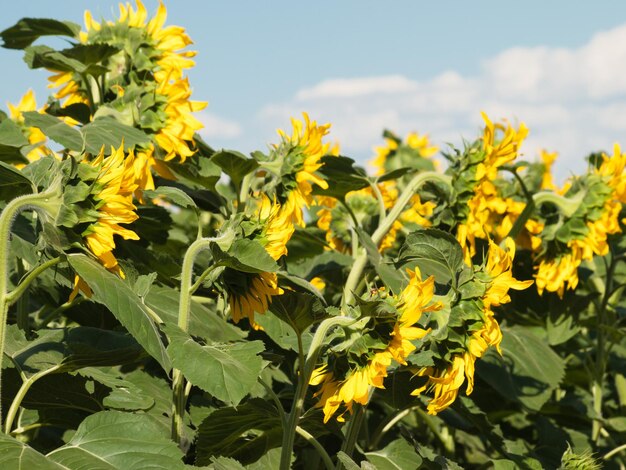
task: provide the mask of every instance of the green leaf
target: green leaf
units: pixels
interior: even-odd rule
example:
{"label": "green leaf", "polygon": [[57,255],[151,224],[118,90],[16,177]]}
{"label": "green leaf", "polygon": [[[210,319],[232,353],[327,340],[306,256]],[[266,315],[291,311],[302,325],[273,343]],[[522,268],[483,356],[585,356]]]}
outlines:
{"label": "green leaf", "polygon": [[164,198],[181,207],[188,208],[197,208],[196,204],[192,198],[180,189],[172,186],[160,186],[154,190],[144,190],[143,194],[149,198]]}
{"label": "green leaf", "polygon": [[477,372],[480,377],[487,382],[504,397],[510,400],[516,400],[532,410],[539,411],[549,399],[554,389],[560,384],[565,372],[565,363],[546,343],[527,328],[517,326],[510,328],[502,328],[503,340],[501,346],[503,353],[503,357],[498,356],[496,352],[490,352],[484,356],[482,361],[477,361]]}
{"label": "green leaf", "polygon": [[5,200],[10,200],[18,196],[31,193],[34,186],[32,182],[19,170],[1,161],[0,162],[0,199]]}
{"label": "green leaf", "polygon": [[214,456],[232,457],[244,463],[253,462],[261,457],[269,449],[280,446],[282,433],[281,424],[276,408],[266,401],[259,399],[251,399],[240,406],[219,409],[210,414],[201,424],[198,430],[196,465],[208,465]]}
{"label": "green leaf", "polygon": [[83,421],[67,445],[61,447],[47,454],[48,458],[70,469],[114,469],[137,470],[149,468],[166,470],[183,469],[182,454],[177,446],[148,415],[126,413],[115,411],[103,411],[90,416]]}
{"label": "green leaf", "polygon": [[104,145],[104,153],[108,154],[111,146],[118,148],[124,141],[124,149],[128,151],[139,145],[147,145],[150,141],[149,136],[140,130],[123,124],[110,117],[102,117],[84,126],[81,130],[84,140],[85,150],[94,155],[98,154]]}
{"label": "green leaf", "polygon": [[341,451],[337,453],[337,456],[338,460],[342,463],[346,470],[362,470],[362,468],[349,456],[345,453],[346,452]]}
{"label": "green leaf", "polygon": [[547,321],[547,332],[549,344],[553,346],[561,344],[574,337],[580,331],[580,327],[576,325],[572,316],[562,312],[559,316],[553,312],[549,313]]}
{"label": "green leaf", "polygon": [[62,328],[47,330],[40,330],[36,339],[29,341],[20,336],[15,326],[11,324],[5,347],[5,352],[24,375],[29,377],[40,372],[53,369],[57,373],[65,371],[71,371],[90,366],[108,366],[125,364],[133,362],[142,357],[144,353],[132,337],[124,333],[88,327]]}
{"label": "green leaf", "polygon": [[153,397],[132,382],[123,379],[119,377],[119,373],[114,370],[107,371],[100,368],[89,367],[83,369],[78,373],[82,376],[87,377],[111,388],[111,393],[103,399],[103,404],[108,408],[120,410],[129,410],[133,411],[140,410],[147,410],[155,405],[155,401]]}
{"label": "green leaf", "polygon": [[361,168],[354,166],[355,161],[347,157],[339,156],[325,156],[321,158],[322,167],[317,171],[323,175],[325,180],[332,182],[326,190],[316,185],[313,188],[313,194],[334,197],[342,200],[348,192],[366,188],[369,184],[365,171]]}
{"label": "green leaf", "polygon": [[[60,51],[55,50],[47,46],[30,46],[25,49],[24,60],[30,68],[34,69],[41,68],[63,72],[77,73],[79,74],[96,76],[107,72],[107,68],[101,65],[94,64],[90,65],[84,63],[75,57],[82,54],[75,54],[73,49],[67,49]],[[92,47],[89,44],[82,47]],[[101,45],[92,45],[96,48]]]}
{"label": "green leaf", "polygon": [[263,362],[258,354],[264,350],[263,342],[254,341],[226,344],[215,343],[202,346],[180,328],[171,324],[166,324],[162,326],[170,341],[167,350],[174,367],[182,371],[185,376],[190,382],[226,403],[236,405],[247,395],[262,370]]}
{"label": "green leaf", "polygon": [[210,161],[218,166],[230,177],[234,184],[238,187],[242,181],[243,177],[258,168],[259,164],[255,159],[248,158],[239,152],[232,150],[220,150],[213,155]]}
{"label": "green leaf", "polygon": [[[208,308],[204,305],[192,300],[190,304],[190,316],[189,331],[193,336],[203,338],[204,340],[225,342],[230,341],[237,341],[245,336],[244,332],[228,322],[214,311]],[[176,324],[179,307],[179,291],[174,289],[160,286],[154,286],[145,298],[145,303],[156,312],[165,323]]]}
{"label": "green leaf", "polygon": [[290,326],[296,333],[300,335],[313,323],[320,321],[326,317],[326,312],[322,303],[317,297],[310,294],[291,291],[285,291],[283,295],[275,296],[272,300],[269,310],[275,315]]}
{"label": "green leaf", "polygon": [[28,145],[29,143],[28,139],[24,136],[20,127],[13,120],[9,119],[4,119],[0,124],[0,144],[3,145],[15,147],[20,147]]}
{"label": "green leaf", "polygon": [[237,239],[231,246],[227,252],[222,251],[220,247],[215,243],[211,244],[211,251],[216,264],[234,269],[238,271],[251,273],[268,272],[274,272],[279,269],[275,261],[267,252],[263,246],[257,240],[243,239]]}
{"label": "green leaf", "polygon": [[29,127],[38,127],[47,136],[51,139],[69,149],[79,151],[83,149],[83,139],[80,132],[67,124],[58,118],[47,114],[44,114],[34,111],[24,113],[25,125]]}
{"label": "green leaf", "polygon": [[281,448],[275,448],[267,451],[260,459],[246,467],[249,470],[261,470],[274,469],[279,468],[280,464],[281,452]]}
{"label": "green leaf", "polygon": [[365,455],[369,461],[379,470],[405,470],[418,469],[422,462],[421,457],[417,454],[411,445],[403,439],[399,439],[392,442],[383,449],[378,451],[370,452],[366,452]]}
{"label": "green leaf", "polygon": [[26,469],[49,470],[62,470],[66,468],[53,462],[32,448],[14,438],[3,433],[0,433],[0,468],[7,469]]}
{"label": "green leaf", "polygon": [[21,18],[15,25],[0,32],[0,36],[4,42],[3,47],[11,49],[23,49],[31,44],[40,37],[45,36],[68,36],[76,39],[81,29],[80,25],[66,21],[59,21],[51,19],[35,18]]}
{"label": "green leaf", "polygon": [[171,366],[160,332],[156,326],[141,299],[132,291],[130,287],[114,274],[108,271],[98,263],[84,255],[71,255],[67,257],[71,266],[92,289],[94,293],[93,300],[106,306],[127,330],[166,371],[170,370]]}
{"label": "green leaf", "polygon": [[451,281],[456,282],[457,273],[464,267],[462,250],[457,240],[449,233],[436,229],[426,229],[409,234],[399,253],[397,265],[402,266],[409,264],[415,264],[419,267],[423,277],[434,275],[437,283],[446,284]]}

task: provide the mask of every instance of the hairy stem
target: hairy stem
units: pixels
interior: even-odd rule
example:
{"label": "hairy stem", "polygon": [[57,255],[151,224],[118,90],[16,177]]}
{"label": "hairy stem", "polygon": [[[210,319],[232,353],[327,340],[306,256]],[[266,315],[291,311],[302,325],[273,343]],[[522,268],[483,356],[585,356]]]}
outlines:
{"label": "hairy stem", "polygon": [[5,434],[10,434],[14,419],[25,396],[28,391],[35,382],[41,378],[56,371],[63,366],[59,364],[49,369],[44,370],[37,373],[31,377],[23,381],[21,386],[13,400],[7,413],[4,428]]}
{"label": "hairy stem", "polygon": [[[379,222],[379,226],[373,233],[371,238],[375,245],[379,244],[392,227],[394,223],[401,214],[407,204],[420,186],[427,182],[435,181],[450,184],[450,177],[436,172],[423,172],[415,175],[407,185],[388,214]],[[367,263],[367,254],[365,250],[361,250],[359,254],[353,253],[357,256],[350,272],[344,288],[343,301],[344,305],[351,303],[354,299],[354,291],[362,276],[363,271]]]}
{"label": "hairy stem", "polygon": [[[10,244],[10,234],[13,222],[20,212],[29,209],[33,209],[39,212],[45,217],[56,218],[60,206],[61,190],[61,182],[58,178],[48,190],[42,193],[21,196],[9,202],[0,215],[0,366],[4,355],[4,347],[6,331],[6,324],[9,307],[15,300],[8,291]],[[0,409],[0,423],[3,417]],[[0,378],[0,392],[1,390],[1,376]]]}
{"label": "hairy stem", "polygon": [[[280,465],[280,470],[289,470],[291,458],[296,431],[301,415],[309,383],[325,338],[330,329],[336,326],[347,326],[355,321],[353,318],[345,316],[336,316],[324,320],[319,326],[314,335],[304,362],[301,359],[299,369],[298,382],[291,411],[287,417],[287,427],[283,429],[283,435]],[[300,341],[299,344],[299,353],[301,358],[304,357]]]}
{"label": "hairy stem", "polygon": [[[181,288],[179,302],[178,325],[183,331],[188,332],[189,326],[190,308],[192,292],[192,284],[193,268],[195,260],[199,253],[209,248],[212,243],[222,241],[228,235],[222,235],[221,237],[213,238],[204,238],[198,239],[191,244],[184,255],[181,277]],[[173,440],[178,443],[181,448],[187,447],[184,438],[184,413],[186,404],[185,385],[185,378],[180,370],[174,368],[173,373],[173,382],[172,386],[173,394],[173,403],[171,432]]]}

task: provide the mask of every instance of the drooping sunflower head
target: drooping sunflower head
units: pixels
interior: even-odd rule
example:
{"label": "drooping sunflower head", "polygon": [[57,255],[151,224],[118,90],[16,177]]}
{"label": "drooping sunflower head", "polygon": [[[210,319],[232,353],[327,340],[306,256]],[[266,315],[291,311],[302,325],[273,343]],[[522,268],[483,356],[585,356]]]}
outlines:
{"label": "drooping sunflower head", "polygon": [[93,210],[97,215],[97,219],[85,229],[82,234],[89,250],[97,257],[104,267],[124,278],[123,272],[113,252],[115,248],[115,236],[119,236],[125,239],[139,240],[138,234],[122,225],[133,223],[138,217],[133,202],[133,194],[137,187],[134,166],[134,156],[132,152],[126,155],[122,144],[118,149],[111,148],[110,156],[104,156],[104,149],[91,163],[83,163],[97,169],[97,176],[92,185],[91,197],[93,201]]}
{"label": "drooping sunflower head", "polygon": [[24,112],[42,111],[37,109],[37,106],[34,91],[28,90],[17,105],[8,104],[9,112],[9,117],[22,128],[22,132],[30,144],[35,146],[25,157],[30,161],[34,161],[44,156],[55,154],[46,145],[47,139],[46,135],[37,127],[28,127],[25,125]]}
{"label": "drooping sunflower head", "polygon": [[304,209],[309,207],[313,201],[312,193],[314,184],[324,189],[328,189],[328,184],[317,172],[322,165],[321,158],[326,155],[332,154],[331,144],[322,140],[329,133],[330,124],[318,125],[316,121],[311,121],[307,113],[303,113],[303,121],[293,118],[291,120],[293,129],[291,134],[279,129],[278,133],[282,139],[278,145],[274,145],[271,151],[271,165],[277,165],[281,181],[279,185],[278,195],[285,210],[291,213],[293,221],[299,225],[304,226]]}
{"label": "drooping sunflower head", "polygon": [[282,256],[287,254],[287,250],[286,246],[292,235],[295,229],[291,218],[291,214],[275,201],[273,203],[266,194],[261,194],[260,203],[256,213],[256,217],[261,227],[261,231],[258,237],[265,249],[272,258],[277,260]]}
{"label": "drooping sunflower head", "polygon": [[181,26],[164,26],[167,14],[165,6],[160,2],[156,15],[149,20],[144,4],[137,0],[135,9],[129,4],[120,4],[120,15],[116,21],[95,21],[89,11],[85,12],[85,31],[80,33],[80,40],[84,46],[100,45],[103,58],[96,66],[104,67],[104,72],[100,69],[94,69],[94,75],[65,71],[59,72],[50,78],[52,87],[61,87],[54,96],[66,105],[85,102],[96,115],[112,114],[121,119],[123,123],[137,127],[152,136],[159,149],[155,155],[166,161],[177,157],[184,161],[194,153],[193,146],[194,133],[203,126],[193,113],[207,106],[204,102],[191,101],[191,88],[183,72],[194,65],[192,58],[196,52],[184,50],[192,41]]}
{"label": "drooping sunflower head", "polygon": [[385,131],[383,135],[386,145],[375,147],[375,156],[370,162],[374,169],[376,175],[382,175],[387,172],[401,168],[412,168],[430,171],[434,169],[437,163],[429,158],[438,153],[439,147],[430,144],[428,135],[423,135],[413,132],[409,133],[404,141],[393,133],[389,131]]}
{"label": "drooping sunflower head", "polygon": [[252,327],[256,327],[257,324],[254,319],[255,313],[263,314],[267,311],[273,296],[277,296],[283,294],[283,289],[279,287],[276,273],[263,272],[257,273],[247,273],[238,271],[228,268],[223,273],[222,278],[228,293],[228,300],[233,321],[237,323],[244,318],[248,319]]}

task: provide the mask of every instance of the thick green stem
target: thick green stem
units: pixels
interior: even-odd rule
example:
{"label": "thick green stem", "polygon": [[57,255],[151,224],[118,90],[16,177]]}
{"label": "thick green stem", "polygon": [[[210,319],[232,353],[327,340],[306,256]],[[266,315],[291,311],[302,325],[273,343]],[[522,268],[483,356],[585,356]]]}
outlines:
{"label": "thick green stem", "polygon": [[[181,286],[178,317],[178,326],[187,333],[189,327],[189,318],[192,290],[192,284],[193,268],[195,260],[200,252],[209,248],[211,244],[217,240],[213,238],[202,238],[193,242],[187,250],[184,257],[181,276]],[[186,447],[183,441],[184,419],[184,412],[186,403],[185,394],[185,380],[181,371],[177,369],[173,369],[173,386],[172,435],[173,440],[178,443],[181,448]]]}
{"label": "thick green stem", "polygon": [[9,303],[9,305],[13,305],[23,294],[31,283],[44,271],[50,267],[54,266],[59,263],[65,258],[61,257],[57,257],[43,263],[32,270],[26,276],[13,291],[7,294],[7,300]]}
{"label": "thick green stem", "polygon": [[[303,366],[301,359],[299,369],[298,382],[294,398],[294,402],[291,410],[287,417],[287,427],[283,429],[283,434],[280,465],[280,470],[289,470],[297,426],[298,426],[310,380],[316,364],[324,339],[331,328],[338,326],[347,326],[355,321],[353,318],[345,316],[336,316],[324,320],[319,326],[314,335]],[[301,344],[299,341],[300,356],[302,359],[303,355]]]}
{"label": "thick green stem", "polygon": [[21,386],[13,400],[11,405],[7,413],[4,428],[5,434],[10,434],[14,419],[25,396],[28,391],[35,382],[41,378],[56,371],[62,367],[60,364],[54,367],[38,372],[31,377],[23,381]]}
{"label": "thick green stem", "polygon": [[559,195],[551,191],[541,191],[534,194],[532,198],[535,205],[538,206],[545,202],[549,202],[557,206],[559,209],[565,216],[570,217],[574,214],[581,204],[585,195],[585,191],[581,191],[574,196],[569,198]]}
{"label": "thick green stem", "polygon": [[[371,238],[375,245],[379,244],[392,227],[394,223],[404,210],[406,205],[410,200],[420,186],[427,182],[441,182],[445,184],[450,184],[450,177],[436,172],[425,172],[416,174],[413,178],[407,185],[390,211],[379,223],[378,227],[373,233]],[[354,299],[354,290],[361,279],[363,271],[367,263],[367,254],[365,250],[361,250],[359,254],[354,253],[357,257],[348,276],[344,290],[344,304],[350,304]]]}
{"label": "thick green stem", "polygon": [[334,468],[333,462],[329,455],[323,447],[315,437],[299,426],[296,427],[296,432],[301,436],[315,448],[322,459],[327,470],[330,470]]}
{"label": "thick green stem", "polygon": [[607,348],[606,332],[607,322],[607,309],[611,297],[613,280],[615,270],[617,263],[615,257],[611,255],[611,261],[606,271],[606,281],[602,287],[603,288],[602,299],[596,313],[597,344],[596,349],[596,357],[594,363],[594,374],[592,384],[593,407],[596,417],[592,423],[592,441],[597,443],[602,427],[603,401],[603,396],[604,376],[606,371],[607,357],[608,353]]}
{"label": "thick green stem", "polygon": [[[8,311],[9,307],[15,299],[10,297],[12,295],[7,292],[8,288],[10,244],[10,235],[12,224],[16,216],[22,211],[29,209],[34,209],[41,213],[45,218],[50,217],[54,219],[57,216],[61,201],[61,189],[60,180],[56,180],[47,191],[39,194],[33,194],[21,196],[9,202],[0,215],[0,366],[4,355],[4,346],[6,331],[6,326]],[[0,378],[0,392],[1,390],[1,376]],[[0,423],[2,416],[0,409]]]}
{"label": "thick green stem", "polygon": [[[365,417],[365,406],[358,404],[355,405],[355,410],[349,421],[345,439],[341,449],[349,457],[351,457],[355,447],[359,433]],[[338,460],[336,468],[337,470],[341,470],[343,466],[342,462]],[[370,397],[371,395],[371,387],[370,389]]]}

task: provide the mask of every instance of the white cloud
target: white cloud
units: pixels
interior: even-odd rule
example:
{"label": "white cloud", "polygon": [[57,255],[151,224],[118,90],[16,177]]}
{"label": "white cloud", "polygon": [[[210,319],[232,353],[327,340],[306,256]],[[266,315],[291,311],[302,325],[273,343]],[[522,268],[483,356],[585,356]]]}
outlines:
{"label": "white cloud", "polygon": [[201,112],[197,114],[197,118],[204,124],[204,128],[199,131],[201,136],[206,139],[217,139],[222,140],[233,139],[242,136],[242,129],[239,123],[220,117],[213,113],[207,112]]}
{"label": "white cloud", "polygon": [[556,172],[562,176],[585,169],[583,157],[598,149],[610,150],[614,141],[621,140],[626,146],[626,24],[612,30],[596,34],[582,47],[569,49],[548,47],[511,48],[485,60],[476,76],[464,76],[454,71],[449,71],[424,81],[417,81],[400,75],[328,79],[308,88],[299,90],[290,101],[266,106],[258,116],[265,122],[288,122],[288,117],[297,115],[304,110],[319,122],[332,122],[331,136],[341,142],[345,154],[358,156],[362,162],[372,154],[372,147],[382,142],[380,135],[385,127],[402,134],[412,131],[428,133],[436,143],[452,142],[460,146],[463,138],[474,138],[482,125],[479,111],[484,110],[493,119],[506,118],[514,122],[523,120],[531,130],[530,135],[522,149],[527,158],[535,158],[540,148],[560,151]]}

